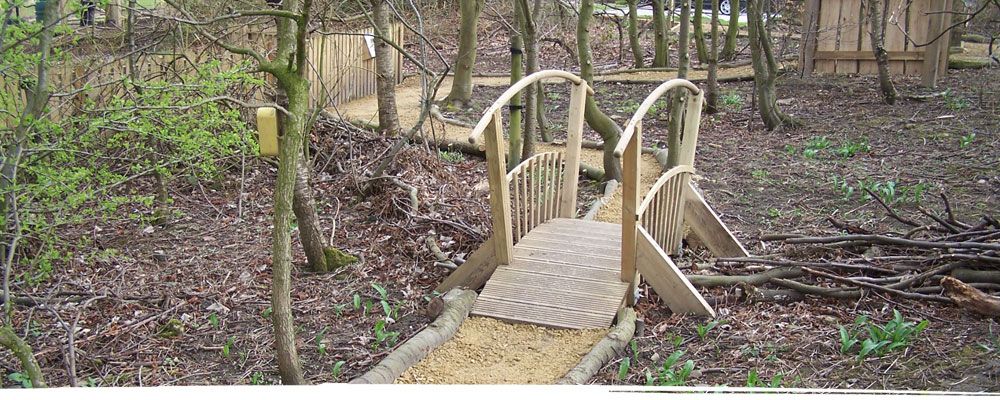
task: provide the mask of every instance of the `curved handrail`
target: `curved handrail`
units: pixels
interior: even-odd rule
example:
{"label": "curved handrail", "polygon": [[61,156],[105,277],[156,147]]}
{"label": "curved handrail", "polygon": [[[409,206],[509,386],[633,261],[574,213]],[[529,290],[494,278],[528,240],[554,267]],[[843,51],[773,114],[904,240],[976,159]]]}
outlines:
{"label": "curved handrail", "polygon": [[696,95],[702,91],[691,82],[685,79],[671,79],[658,87],[647,96],[629,121],[620,138],[614,152],[615,157],[621,158],[627,145],[635,131],[637,125],[657,100],[669,91],[679,87],[687,89],[691,94]]}
{"label": "curved handrail", "polygon": [[546,78],[560,78],[576,85],[586,85],[587,93],[592,96],[594,92],[587,82],[578,76],[569,72],[558,70],[542,70],[534,73],[523,78],[507,89],[486,111],[481,119],[473,129],[469,136],[469,142],[474,144],[483,133],[489,124],[493,117],[494,113],[506,105],[512,98],[529,85]]}
{"label": "curved handrail", "polygon": [[661,176],[652,186],[639,207],[636,212],[636,215],[642,216],[652,201],[656,194],[661,188],[665,184],[674,177],[682,173],[694,173],[694,168],[689,165],[679,165],[672,168],[663,174]]}

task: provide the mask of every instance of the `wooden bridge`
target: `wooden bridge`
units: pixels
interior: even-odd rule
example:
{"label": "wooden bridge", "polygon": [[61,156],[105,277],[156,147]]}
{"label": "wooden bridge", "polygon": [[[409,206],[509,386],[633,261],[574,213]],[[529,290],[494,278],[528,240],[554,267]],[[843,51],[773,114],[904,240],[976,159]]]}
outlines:
{"label": "wooden bridge", "polygon": [[[644,278],[673,312],[715,316],[713,311],[669,257],[680,252],[685,224],[717,256],[744,256],[748,254],[690,183],[704,93],[689,81],[676,79],[663,83],[647,97],[627,124],[614,155],[623,160],[623,193],[622,224],[616,224],[576,219],[579,170],[585,100],[594,93],[585,80],[568,72],[551,70],[532,74],[508,88],[490,107],[468,137],[471,143],[485,142],[493,235],[436,289],[442,293],[454,287],[482,289],[471,314],[559,328],[596,328],[609,326],[621,307],[635,305],[638,281]],[[565,151],[537,154],[507,171],[501,110],[512,98],[535,81],[559,79],[572,84]],[[687,98],[683,121],[683,135],[679,150],[678,165],[663,174],[640,201],[639,188],[642,119],[656,100],[675,89],[683,90]]]}

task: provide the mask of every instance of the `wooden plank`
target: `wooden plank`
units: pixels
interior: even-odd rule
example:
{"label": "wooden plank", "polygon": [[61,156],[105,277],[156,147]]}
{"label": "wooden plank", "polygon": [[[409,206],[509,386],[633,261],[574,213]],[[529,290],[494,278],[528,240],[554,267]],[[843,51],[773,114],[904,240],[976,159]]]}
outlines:
{"label": "wooden plank", "polygon": [[501,134],[502,128],[500,110],[493,114],[492,120],[485,133],[486,139],[487,168],[490,193],[491,214],[496,258],[497,263],[501,265],[509,264],[512,258],[513,248],[512,232],[510,228],[511,218],[509,189],[506,178],[505,156]]}
{"label": "wooden plank", "polygon": [[[887,22],[885,42],[886,49],[892,51],[906,51],[906,42],[904,33],[901,29],[901,26],[905,26],[906,18],[906,10],[904,0],[885,0],[890,2]],[[889,65],[891,74],[896,75],[901,75],[905,74],[905,65],[906,61],[901,59],[896,59],[891,56]]]}
{"label": "wooden plank", "polygon": [[709,249],[716,257],[748,257],[749,253],[747,251],[695,188],[693,183],[689,183],[684,192],[686,206],[684,216],[685,221],[692,231]]}
{"label": "wooden plank", "polygon": [[674,313],[702,315],[714,317],[715,312],[671,260],[660,248],[644,229],[639,228],[637,242],[637,266],[644,279],[649,283],[664,302]]}
{"label": "wooden plank", "polygon": [[579,174],[580,154],[582,142],[582,132],[584,120],[584,112],[587,93],[587,84],[584,82],[573,86],[570,99],[567,126],[567,140],[564,155],[565,165],[562,192],[562,198],[560,202],[559,218],[577,218],[577,198]]}
{"label": "wooden plank", "polygon": [[578,265],[596,266],[605,267],[619,263],[619,259],[616,255],[608,257],[576,254],[568,251],[560,251],[549,249],[539,249],[521,246],[514,247],[514,255],[516,259],[528,259]]}
{"label": "wooden plank", "polygon": [[533,273],[539,275],[547,275],[556,278],[570,278],[598,282],[619,282],[617,266],[613,269],[598,267],[594,267],[564,263],[552,262],[522,258],[517,258],[514,264],[502,267],[510,271],[516,271]]}
{"label": "wooden plank", "polygon": [[[918,51],[922,53],[926,50],[924,47],[917,47],[914,45],[926,42],[929,24],[925,13],[930,0],[913,0],[909,5],[907,10],[906,27],[909,38],[906,42],[905,50],[910,51]],[[923,65],[922,59],[921,62],[905,61],[905,70],[907,75],[922,75]]]}
{"label": "wooden plank", "polygon": [[[874,54],[870,51],[817,51],[815,55],[816,60],[875,60]],[[888,53],[890,60],[908,61],[917,60],[923,60],[924,56],[923,52],[911,51],[893,51]]]}
{"label": "wooden plank", "polygon": [[[861,27],[860,20],[861,0],[841,0],[841,11],[839,24],[840,28],[840,37],[838,50],[845,51],[855,51],[860,50],[860,40]],[[838,60],[836,63],[836,74],[853,74],[858,72],[858,62],[854,60]]]}
{"label": "wooden plank", "polygon": [[492,237],[486,241],[475,251],[469,256],[467,260],[447,277],[435,290],[440,293],[445,293],[454,288],[461,287],[473,290],[477,290],[483,286],[489,279],[497,267],[495,256],[495,247]]}
{"label": "wooden plank", "polygon": [[878,68],[877,64],[874,60],[874,56],[870,32],[871,28],[868,12],[867,1],[862,1],[861,6],[859,21],[860,34],[859,52],[863,53],[867,52],[873,55],[872,59],[858,58],[858,73],[869,75],[877,74]]}
{"label": "wooden plank", "polygon": [[[837,40],[838,26],[840,15],[840,4],[832,1],[819,1],[820,14],[817,32],[817,51],[833,51],[837,50]],[[831,60],[822,60],[816,59],[815,64],[814,71],[821,74],[831,74],[836,72],[835,69],[836,62]]]}
{"label": "wooden plank", "polygon": [[817,34],[819,19],[820,0],[807,0],[803,17],[802,26],[804,27],[803,32],[803,43],[800,50],[800,63],[804,76],[811,75],[815,66],[815,62],[814,53],[816,52],[817,40]]}
{"label": "wooden plank", "polygon": [[620,242],[616,241],[600,242],[596,243],[591,241],[579,240],[574,241],[553,239],[553,237],[549,236],[534,235],[534,237],[525,237],[518,243],[528,247],[543,249],[557,249],[577,251],[582,254],[587,254],[602,255],[620,251]]}
{"label": "wooden plank", "polygon": [[596,314],[590,311],[566,310],[555,310],[551,308],[536,304],[507,299],[496,299],[480,296],[474,305],[471,315],[488,317],[516,323],[529,323],[546,327],[568,329],[592,329],[609,327],[615,315],[608,316]]}
{"label": "wooden plank", "polygon": [[609,246],[613,246],[618,249],[620,249],[621,239],[617,233],[613,236],[584,236],[577,234],[548,228],[545,223],[534,230],[535,233],[544,233],[543,240],[557,242],[574,242],[595,240],[604,242]]}
{"label": "wooden plank", "polygon": [[[942,37],[938,39],[939,56],[937,72],[939,77],[947,75],[948,71],[948,63],[950,52],[950,33],[945,33]],[[941,13],[941,30],[942,32],[948,29],[951,25],[954,14],[950,12]],[[946,0],[942,10],[949,11],[953,10],[953,0]]]}
{"label": "wooden plank", "polygon": [[[545,288],[555,293],[583,293],[591,296],[616,298],[616,302],[621,302],[621,295],[615,295],[607,290],[628,285],[615,279],[611,280],[605,279],[587,279],[591,276],[576,277],[572,276],[553,276],[539,271],[520,269],[514,269],[504,266],[496,270],[491,280],[501,281],[507,284],[516,284],[541,288]],[[604,271],[593,271],[593,273],[598,274]]]}

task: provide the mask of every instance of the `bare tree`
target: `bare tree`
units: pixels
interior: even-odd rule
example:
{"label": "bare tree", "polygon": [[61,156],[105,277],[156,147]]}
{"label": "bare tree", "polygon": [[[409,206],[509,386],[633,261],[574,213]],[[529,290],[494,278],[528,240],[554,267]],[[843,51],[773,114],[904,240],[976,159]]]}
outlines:
{"label": "bare tree", "polygon": [[719,0],[711,0],[711,17],[710,46],[708,56],[707,88],[706,93],[706,113],[713,114],[718,112],[718,106],[719,90],[717,77],[718,73],[719,49],[718,50],[719,32]]}
{"label": "bare tree", "polygon": [[628,33],[630,46],[633,57],[634,68],[644,68],[645,64],[644,59],[644,54],[639,39],[639,25],[637,5],[638,0],[627,0],[629,10],[628,19]]}
{"label": "bare tree", "polygon": [[730,0],[730,12],[728,18],[727,30],[723,47],[720,54],[719,59],[724,60],[731,60],[736,58],[736,50],[739,28],[739,23],[740,9],[738,0]]}
{"label": "bare tree", "polygon": [[[678,165],[680,153],[682,120],[685,100],[685,89],[675,89],[672,94],[672,102],[670,116],[668,123],[668,138],[667,142],[668,150],[667,164],[662,167],[666,170]],[[689,53],[690,41],[690,23],[691,3],[687,0],[682,0],[680,19],[678,44],[677,48],[678,56],[678,68],[677,77],[683,79],[687,78],[690,61]]]}
{"label": "bare tree", "polygon": [[864,0],[867,11],[867,28],[870,39],[871,50],[873,51],[878,71],[878,78],[880,87],[880,91],[884,102],[891,105],[895,103],[897,96],[896,90],[890,75],[888,53],[885,47],[885,40],[888,14],[889,2],[885,0]]}
{"label": "bare tree", "polygon": [[778,72],[778,66],[772,51],[771,39],[763,20],[762,0],[748,0],[748,26],[752,65],[754,73],[754,88],[757,105],[766,128],[772,130],[784,124],[791,125],[800,125],[799,121],[782,112],[778,106],[775,84]]}
{"label": "bare tree", "polygon": [[478,19],[483,6],[483,0],[459,0],[461,20],[459,32],[459,47],[454,65],[455,73],[451,90],[445,101],[447,105],[464,108],[469,106],[472,93],[472,73],[476,58]]}
{"label": "bare tree", "polygon": [[668,30],[667,23],[664,16],[664,0],[652,0],[654,40],[654,48],[653,67],[665,67],[668,65],[669,53]]}
{"label": "bare tree", "polygon": [[393,57],[393,50],[384,38],[391,33],[391,25],[388,7],[385,0],[371,0],[373,20],[379,34],[375,39],[376,88],[378,105],[379,131],[392,135],[399,133],[400,127],[395,98],[395,77]]}
{"label": "bare tree", "polygon": [[[620,137],[622,130],[614,121],[599,109],[593,96],[587,96],[585,108],[585,119],[588,125],[600,134],[604,142],[604,154],[603,161],[605,172],[604,179],[609,180],[613,179],[621,181],[621,165],[614,155],[614,150]],[[589,40],[589,26],[593,13],[593,0],[581,0],[577,29],[577,39],[578,55],[580,59],[581,77],[588,82],[593,82],[593,70],[592,55]]]}

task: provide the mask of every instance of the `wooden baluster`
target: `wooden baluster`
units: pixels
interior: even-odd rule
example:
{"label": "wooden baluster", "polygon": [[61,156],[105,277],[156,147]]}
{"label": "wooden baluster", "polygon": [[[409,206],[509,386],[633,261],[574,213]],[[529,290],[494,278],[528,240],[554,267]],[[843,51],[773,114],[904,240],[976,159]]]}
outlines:
{"label": "wooden baluster", "polygon": [[522,219],[522,225],[524,228],[524,233],[525,235],[530,231],[529,220],[528,216],[530,203],[528,199],[527,165],[519,171],[521,183],[520,191],[521,190],[522,213],[520,216]]}
{"label": "wooden baluster", "polygon": [[563,153],[559,152],[557,155],[554,172],[556,181],[554,185],[555,195],[552,204],[552,214],[555,219],[559,217],[558,211],[559,212],[558,208],[562,201],[563,175]]}
{"label": "wooden baluster", "polygon": [[683,193],[684,188],[690,183],[690,173],[685,172],[680,174],[677,178],[678,183],[676,193],[676,209],[677,217],[674,228],[676,232],[676,235],[671,245],[675,251],[679,251],[681,247],[684,234],[684,221],[683,217],[684,213],[685,199]]}
{"label": "wooden baluster", "polygon": [[669,216],[668,207],[668,197],[665,195],[666,185],[670,183],[668,182],[660,187],[657,192],[658,212],[658,220],[657,229],[654,237],[657,241],[658,244],[662,249],[666,242],[665,238],[668,233],[666,228],[668,225]]}
{"label": "wooden baluster", "polygon": [[515,172],[511,177],[510,181],[513,185],[513,195],[514,199],[513,204],[514,208],[512,218],[513,216],[513,223],[515,227],[517,242],[523,235],[522,226],[520,222],[521,205],[520,202],[520,193],[518,189],[518,176],[519,172]]}

